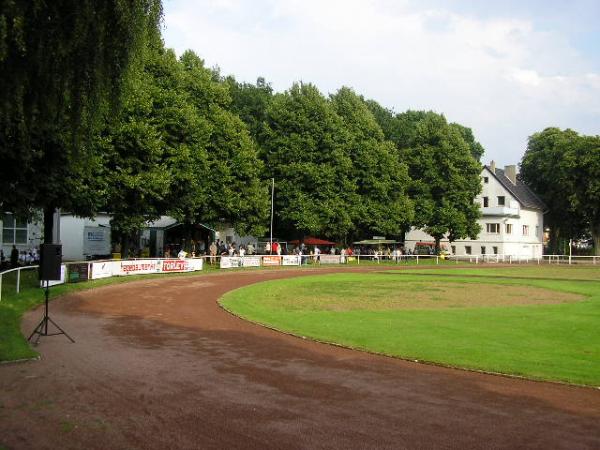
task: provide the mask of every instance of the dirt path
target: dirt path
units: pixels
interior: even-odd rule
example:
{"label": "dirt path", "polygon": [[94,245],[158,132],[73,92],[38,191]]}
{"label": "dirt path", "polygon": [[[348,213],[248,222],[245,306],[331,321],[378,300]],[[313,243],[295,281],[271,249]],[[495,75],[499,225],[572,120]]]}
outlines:
{"label": "dirt path", "polygon": [[[350,448],[565,448],[600,448],[600,390],[532,382],[422,365],[357,352],[291,337],[239,320],[220,309],[215,301],[226,291],[258,281],[299,275],[298,271],[277,271],[222,273],[208,276],[158,279],[104,287],[60,299],[51,304],[51,316],[78,341],[73,345],[62,336],[43,338],[39,347],[41,361],[0,366],[0,444],[10,449],[79,448],[91,449],[268,448],[289,449]],[[26,315],[22,330],[28,334],[42,314],[39,309]]]}

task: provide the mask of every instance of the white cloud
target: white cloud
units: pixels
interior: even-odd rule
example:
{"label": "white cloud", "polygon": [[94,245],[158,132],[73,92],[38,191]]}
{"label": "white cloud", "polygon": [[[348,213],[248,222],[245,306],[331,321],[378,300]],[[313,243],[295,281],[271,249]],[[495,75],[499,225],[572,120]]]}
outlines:
{"label": "white cloud", "polygon": [[471,127],[488,152],[485,157],[508,163],[518,162],[524,150],[527,136],[547,126],[570,127],[588,133],[598,134],[600,95],[600,75],[590,70],[585,59],[575,51],[562,34],[537,30],[533,22],[521,19],[503,18],[483,20],[441,9],[423,8],[411,1],[317,0],[258,1],[226,0],[169,1],[165,5],[165,42],[179,52],[191,47],[211,65],[219,65],[226,74],[232,73],[239,79],[252,82],[259,76],[265,76],[277,90],[284,90],[297,80],[313,82],[325,92],[333,92],[342,85],[352,86],[360,93],[398,111],[409,109],[431,109],[445,113],[448,119]]}

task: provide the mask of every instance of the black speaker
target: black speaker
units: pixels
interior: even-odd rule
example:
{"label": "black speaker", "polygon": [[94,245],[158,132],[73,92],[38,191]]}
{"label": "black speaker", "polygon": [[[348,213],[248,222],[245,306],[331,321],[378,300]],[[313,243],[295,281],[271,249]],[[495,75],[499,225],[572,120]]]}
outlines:
{"label": "black speaker", "polygon": [[40,247],[40,254],[39,277],[40,280],[61,280],[61,275],[62,251],[62,246],[58,244],[42,244]]}

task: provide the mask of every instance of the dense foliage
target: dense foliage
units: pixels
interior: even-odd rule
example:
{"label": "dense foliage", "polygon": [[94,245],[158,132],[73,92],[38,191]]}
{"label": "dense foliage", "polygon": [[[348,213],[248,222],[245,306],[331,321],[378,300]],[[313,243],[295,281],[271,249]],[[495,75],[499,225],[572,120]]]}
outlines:
{"label": "dense foliage", "polygon": [[529,137],[527,150],[521,162],[521,176],[539,195],[549,208],[545,218],[545,225],[550,228],[550,250],[554,253],[560,253],[559,244],[561,239],[579,238],[589,230],[592,234],[596,254],[600,256],[600,136],[583,136],[569,129],[548,128]]}
{"label": "dense foliage", "polygon": [[277,94],[263,77],[255,84],[241,83],[210,68],[190,50],[178,57],[163,44],[158,27],[162,7],[159,0],[117,0],[113,2],[50,2],[9,0],[0,9],[0,101],[1,209],[26,213],[41,208],[51,213],[57,207],[88,217],[101,210],[111,214],[114,234],[124,242],[160,215],[171,215],[183,223],[232,224],[240,234],[263,235],[269,224],[271,179],[275,179],[275,233],[292,238],[312,234],[342,242],[378,235],[399,238],[412,226],[424,227],[439,240],[444,234],[454,239],[477,235],[478,209],[473,202],[479,188],[479,158],[483,150],[467,127],[447,123],[443,115],[415,110],[398,115],[344,87],[327,98],[312,84],[295,84],[288,90]]}
{"label": "dense foliage", "polygon": [[93,214],[97,196],[88,182],[96,157],[89,153],[89,141],[105,107],[117,108],[123,79],[131,62],[145,44],[148,33],[157,33],[161,12],[161,2],[157,0],[117,0],[109,2],[98,2],[91,0],[72,0],[51,2],[39,0],[6,0],[0,6],[0,133],[0,179],[0,196],[2,209],[28,215],[35,209],[42,208],[51,213],[58,206],[86,215]]}

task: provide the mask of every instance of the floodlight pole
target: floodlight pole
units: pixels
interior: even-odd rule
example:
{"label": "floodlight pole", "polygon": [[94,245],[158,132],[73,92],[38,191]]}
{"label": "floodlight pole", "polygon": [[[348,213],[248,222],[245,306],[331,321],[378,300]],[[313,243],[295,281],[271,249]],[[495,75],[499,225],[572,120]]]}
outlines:
{"label": "floodlight pole", "polygon": [[270,245],[271,251],[272,253],[273,237],[273,225],[274,205],[274,178],[272,178],[271,207],[271,213],[270,234]]}

